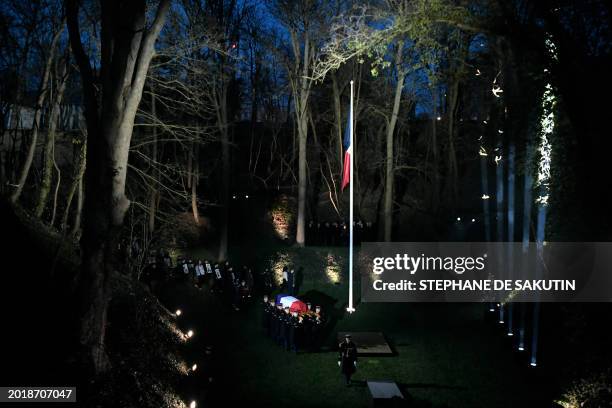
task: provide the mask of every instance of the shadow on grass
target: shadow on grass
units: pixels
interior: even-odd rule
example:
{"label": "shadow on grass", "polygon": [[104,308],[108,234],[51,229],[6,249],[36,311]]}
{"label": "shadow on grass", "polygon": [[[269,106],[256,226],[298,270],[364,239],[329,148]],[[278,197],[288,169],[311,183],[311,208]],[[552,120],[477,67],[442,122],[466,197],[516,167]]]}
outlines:
{"label": "shadow on grass", "polygon": [[309,291],[299,296],[302,301],[311,303],[313,308],[318,305],[321,306],[323,315],[326,321],[320,335],[324,345],[335,348],[335,338],[332,334],[338,321],[342,319],[344,315],[344,307],[336,308],[338,300],[318,290],[309,290]]}

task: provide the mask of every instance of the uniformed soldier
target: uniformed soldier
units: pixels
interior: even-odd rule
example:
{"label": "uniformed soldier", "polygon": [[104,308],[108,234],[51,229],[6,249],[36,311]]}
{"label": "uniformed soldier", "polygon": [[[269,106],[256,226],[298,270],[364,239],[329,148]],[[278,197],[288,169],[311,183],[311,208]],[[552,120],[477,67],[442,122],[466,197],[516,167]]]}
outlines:
{"label": "uniformed soldier", "polygon": [[282,345],[285,350],[290,350],[290,341],[292,322],[290,310],[288,306],[284,308],[284,315],[282,316],[283,332],[283,340]]}
{"label": "uniformed soldier", "polygon": [[282,277],[281,292],[286,292],[288,288],[288,285],[289,275],[287,266],[284,266],[282,270]]}
{"label": "uniformed soldier", "polygon": [[196,281],[196,285],[201,289],[204,284],[205,272],[204,265],[203,265],[201,260],[200,259],[195,267]]}
{"label": "uniformed soldier", "polygon": [[299,322],[298,317],[298,312],[291,312],[288,317],[288,350],[297,353],[298,349],[297,345],[298,331]]}
{"label": "uniformed soldier", "polygon": [[271,292],[272,292],[274,288],[274,284],[273,280],[272,275],[268,268],[265,268],[263,272],[263,280],[264,286],[266,291]]}
{"label": "uniformed soldier", "polygon": [[292,269],[289,271],[288,278],[288,291],[290,295],[294,296],[296,295],[295,291],[296,285],[296,278],[295,271],[296,270]]}
{"label": "uniformed soldier", "polygon": [[263,313],[262,326],[264,330],[264,332],[269,333],[271,321],[269,320],[271,319],[270,312],[270,307],[269,300],[267,295],[264,295],[263,300]]}
{"label": "uniformed soldier", "polygon": [[339,350],[338,365],[341,369],[342,374],[344,377],[348,387],[351,383],[351,376],[356,372],[357,362],[357,349],[356,345],[352,341],[350,334],[346,334],[343,342],[339,344]]}
{"label": "uniformed soldier", "polygon": [[223,289],[223,275],[220,268],[219,264],[215,264],[214,270],[215,274],[215,278],[213,287],[213,291],[217,292],[221,292]]}
{"label": "uniformed soldier", "polygon": [[276,312],[275,316],[276,320],[276,343],[282,346],[284,342],[284,317],[285,313],[283,307],[281,303],[278,303]]}
{"label": "uniformed soldier", "polygon": [[182,266],[181,265],[183,275],[183,279],[186,280],[188,279],[190,273],[189,264],[187,261],[183,261]]}
{"label": "uniformed soldier", "polygon": [[319,337],[322,330],[324,326],[324,317],[320,306],[316,305],[315,308],[315,314],[311,321],[311,340],[312,348],[315,349],[319,346]]}

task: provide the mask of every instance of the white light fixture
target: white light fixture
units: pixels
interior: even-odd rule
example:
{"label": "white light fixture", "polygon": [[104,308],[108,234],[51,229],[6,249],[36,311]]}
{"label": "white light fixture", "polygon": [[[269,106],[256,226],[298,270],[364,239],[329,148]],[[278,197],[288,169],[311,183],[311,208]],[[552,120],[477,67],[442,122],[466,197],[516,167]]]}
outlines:
{"label": "white light fixture", "polygon": [[518,349],[520,351],[524,351],[525,350],[523,346],[519,346]]}
{"label": "white light fixture", "polygon": [[461,218],[459,217],[458,216],[456,220],[458,221],[461,221]]}
{"label": "white light fixture", "polygon": [[475,221],[475,220],[473,217],[471,221],[473,224]]}
{"label": "white light fixture", "polygon": [[513,333],[512,332],[508,332],[507,335],[509,336],[513,336]]}
{"label": "white light fixture", "polygon": [[189,408],[196,408],[197,406],[197,405],[196,401],[191,401],[190,406],[189,404]]}
{"label": "white light fixture", "polygon": [[491,197],[489,195],[483,194],[481,198],[481,199],[486,200],[487,200]]}
{"label": "white light fixture", "polygon": [[198,366],[196,365],[198,364],[193,364],[191,368],[192,371],[196,371]]}
{"label": "white light fixture", "polygon": [[182,312],[181,309],[177,309],[175,313],[176,316],[181,316]]}
{"label": "white light fixture", "polygon": [[499,324],[504,324],[504,321],[503,320],[499,320]]}
{"label": "white light fixture", "polygon": [[189,338],[193,337],[194,333],[193,330],[189,330],[186,335],[187,335],[188,339]]}
{"label": "white light fixture", "polygon": [[534,362],[532,362],[531,361],[530,366],[535,367],[538,365]]}

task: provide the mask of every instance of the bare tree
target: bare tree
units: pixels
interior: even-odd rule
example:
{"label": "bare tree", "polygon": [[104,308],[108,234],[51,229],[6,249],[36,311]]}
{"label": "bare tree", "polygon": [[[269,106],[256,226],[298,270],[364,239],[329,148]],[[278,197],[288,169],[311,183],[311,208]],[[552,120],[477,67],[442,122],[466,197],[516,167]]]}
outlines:
{"label": "bare tree", "polygon": [[59,63],[60,67],[56,70],[55,77],[56,89],[54,98],[49,116],[44,154],[43,180],[39,192],[38,201],[35,210],[36,217],[41,217],[47,203],[48,195],[51,189],[52,174],[55,162],[55,140],[58,121],[59,119],[61,106],[68,78],[68,60],[69,56],[65,56]]}
{"label": "bare tree", "polygon": [[36,148],[43,109],[44,104],[48,93],[49,80],[54,61],[55,53],[61,34],[64,29],[65,22],[63,20],[54,34],[49,48],[40,85],[35,108],[32,132],[28,149],[25,161],[22,166],[15,190],[10,197],[11,202],[17,202],[22,192],[30,171]]}
{"label": "bare tree", "polygon": [[312,0],[276,0],[271,7],[275,16],[289,32],[291,49],[289,55],[285,60],[285,64],[293,94],[294,110],[298,134],[298,207],[296,237],[296,244],[304,247],[305,241],[306,196],[308,179],[307,170],[307,154],[308,126],[309,111],[308,106],[312,88],[315,82],[313,73],[327,28],[326,21],[328,14],[327,2]]}
{"label": "bare tree", "polygon": [[81,241],[83,259],[80,283],[80,293],[84,300],[83,317],[81,321],[80,340],[87,351],[92,368],[98,373],[106,371],[110,365],[104,346],[105,340],[107,312],[112,276],[117,268],[118,235],[130,203],[125,190],[130,145],[136,113],[141,99],[148,69],[155,52],[155,43],[164,24],[170,5],[170,0],[160,0],[153,21],[147,25],[147,0],[125,1],[101,1],[100,76],[98,85],[90,60],[84,49],[81,36],[78,0],[65,0],[71,47],[81,75],[84,96],[88,138],[87,150],[88,168],[85,179],[85,197],[83,235]]}

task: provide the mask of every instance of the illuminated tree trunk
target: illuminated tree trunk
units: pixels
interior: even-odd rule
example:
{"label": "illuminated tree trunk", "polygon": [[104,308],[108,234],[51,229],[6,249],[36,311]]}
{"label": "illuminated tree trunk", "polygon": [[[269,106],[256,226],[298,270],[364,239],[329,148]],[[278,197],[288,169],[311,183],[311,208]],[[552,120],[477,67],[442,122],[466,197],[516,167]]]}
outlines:
{"label": "illuminated tree trunk", "polygon": [[[532,171],[533,149],[533,145],[529,140],[526,146],[524,172],[523,207],[522,238],[522,272],[525,274],[529,267],[529,249],[531,222],[532,200],[533,176]],[[519,350],[524,350],[525,346],[525,327],[526,313],[527,309],[524,303],[521,307],[521,313],[519,327]]]}
{"label": "illuminated tree trunk", "polygon": [[49,80],[58,41],[64,28],[64,23],[63,21],[61,27],[55,34],[52,40],[48,53],[39,90],[34,113],[33,125],[30,142],[27,152],[25,161],[21,169],[16,188],[9,200],[13,203],[17,202],[22,192],[28,176],[33,160],[36,148],[43,106],[49,89]]}
{"label": "illuminated tree trunk", "polygon": [[447,117],[448,121],[448,157],[450,192],[454,202],[457,198],[458,192],[458,169],[455,145],[456,121],[456,114],[458,107],[459,85],[458,80],[454,79],[449,87],[448,94],[448,113]]}
{"label": "illuminated tree trunk", "polygon": [[118,253],[120,231],[130,202],[125,193],[129,151],[135,116],[140,102],[148,68],[154,53],[154,45],[164,23],[170,4],[170,0],[160,0],[153,22],[147,27],[147,2],[143,0],[127,1],[101,1],[100,81],[95,77],[90,60],[82,45],[82,31],[79,26],[79,0],[65,0],[65,7],[68,23],[71,46],[82,80],[88,136],[87,152],[88,168],[85,179],[85,195],[83,233],[81,241],[82,253],[82,267],[78,289],[82,302],[80,341],[88,357],[87,361],[96,375],[106,371],[111,367],[105,347],[108,302],[111,296],[111,280],[119,267],[118,263],[121,258]]}
{"label": "illuminated tree trunk", "polygon": [[[72,183],[69,188],[66,200],[66,205],[60,226],[60,231],[65,231],[67,227],[69,214],[75,194],[77,194],[77,204],[76,213],[80,212],[80,207],[82,207],[82,200],[79,196],[81,195],[79,191],[82,184],[82,180],[86,166],[86,146],[87,140],[84,134],[82,140],[79,140],[79,152],[76,160]],[[80,219],[80,215],[74,217]]]}
{"label": "illuminated tree trunk", "polygon": [[193,166],[191,186],[191,191],[192,211],[196,225],[200,225],[200,217],[198,207],[198,202],[197,189],[199,177],[199,145],[194,144],[193,148]]}
{"label": "illuminated tree trunk", "polygon": [[395,62],[397,73],[397,79],[394,96],[394,100],[390,119],[387,126],[386,137],[385,179],[385,197],[383,206],[384,218],[384,241],[388,242],[392,241],[393,209],[394,194],[393,193],[395,176],[394,175],[395,171],[394,166],[394,134],[400,107],[402,92],[404,85],[405,73],[401,66],[403,51],[403,41],[398,41]]}
{"label": "illuminated tree trunk", "polygon": [[49,117],[49,122],[44,152],[44,158],[43,177],[35,212],[36,217],[41,218],[46,205],[49,193],[51,189],[52,176],[55,165],[56,166],[54,157],[55,145],[55,136],[60,113],[61,106],[65,90],[68,77],[67,72],[67,67],[68,61],[62,61],[62,67],[57,79],[58,81],[57,93]]}

